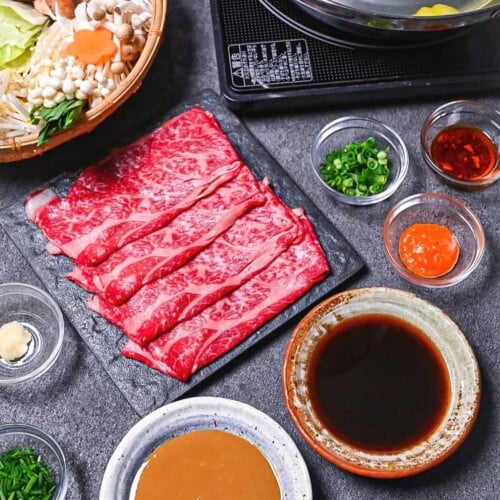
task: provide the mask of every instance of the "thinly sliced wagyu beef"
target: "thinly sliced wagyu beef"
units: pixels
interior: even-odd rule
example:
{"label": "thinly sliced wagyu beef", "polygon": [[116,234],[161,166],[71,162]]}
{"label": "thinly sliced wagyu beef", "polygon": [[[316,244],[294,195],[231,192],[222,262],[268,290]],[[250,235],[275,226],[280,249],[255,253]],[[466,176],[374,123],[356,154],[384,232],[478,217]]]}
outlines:
{"label": "thinly sliced wagyu beef", "polygon": [[311,224],[302,212],[288,208],[269,187],[268,181],[259,182],[239,158],[228,138],[210,113],[194,107],[167,122],[149,135],[81,172],[63,198],[49,189],[36,190],[25,202],[26,213],[39,227],[47,240],[47,251],[54,255],[65,254],[77,264],[67,277],[95,295],[88,301],[89,307],[121,329],[130,338],[122,353],[184,382],[194,373],[227,352],[298,299],[329,272],[329,267]]}
{"label": "thinly sliced wagyu beef", "polygon": [[190,319],[179,324],[171,330],[163,334],[144,348],[131,341],[127,343],[123,351],[124,356],[141,361],[153,368],[180,380],[185,381],[198,370],[229,351],[272,318],[285,309],[305,293],[316,283],[322,280],[329,273],[329,267],[323,252],[308,220],[303,216],[300,221],[304,226],[303,236],[276,259],[269,266],[239,288]]}
{"label": "thinly sliced wagyu beef", "polygon": [[198,108],[194,108],[171,120],[142,140],[82,172],[65,197],[59,198],[48,189],[34,192],[26,201],[27,214],[40,228],[48,240],[54,253],[56,247],[80,265],[95,265],[105,259],[114,251],[164,226],[179,214],[232,178],[237,174],[242,164],[229,141],[211,115]]}
{"label": "thinly sliced wagyu beef", "polygon": [[233,225],[235,221],[253,207],[264,204],[266,198],[252,174],[247,167],[243,165],[237,176],[217,189],[213,194],[206,197],[178,216],[166,226],[119,249],[99,265],[91,267],[77,267],[67,277],[89,291],[96,293],[113,305],[119,305],[125,302],[143,286],[167,275],[208,246],[218,236]]}
{"label": "thinly sliced wagyu beef", "polygon": [[284,205],[271,190],[262,184],[266,197],[264,205],[254,208],[235,222],[227,231],[220,236],[208,247],[182,267],[162,278],[144,286],[127,302],[120,306],[114,306],[95,295],[89,302],[90,308],[97,312],[124,331],[128,337],[141,345],[145,345],[163,332],[173,327],[177,323],[193,316],[243,284],[266,267],[293,243],[303,230],[297,218],[289,208]]}

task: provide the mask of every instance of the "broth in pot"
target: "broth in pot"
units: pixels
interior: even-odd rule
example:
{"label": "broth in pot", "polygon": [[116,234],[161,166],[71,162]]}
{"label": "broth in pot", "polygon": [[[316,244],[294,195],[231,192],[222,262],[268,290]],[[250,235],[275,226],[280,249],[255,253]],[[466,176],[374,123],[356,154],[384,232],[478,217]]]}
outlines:
{"label": "broth in pot", "polygon": [[[456,9],[457,13],[463,13],[470,12],[481,9],[493,4],[492,0],[445,0],[442,2],[438,0],[347,0],[343,0],[333,2],[339,5],[352,9],[368,12],[393,16],[410,16],[414,15],[423,7],[430,7],[439,4]],[[436,9],[435,14],[439,15],[440,11]]]}
{"label": "broth in pot", "polygon": [[[326,24],[350,33],[368,38],[381,38],[387,41],[400,41],[416,43],[441,41],[446,32],[451,35],[476,24],[490,21],[495,22],[494,18],[500,18],[500,0],[289,0],[313,17]],[[264,3],[269,0],[259,0]]]}

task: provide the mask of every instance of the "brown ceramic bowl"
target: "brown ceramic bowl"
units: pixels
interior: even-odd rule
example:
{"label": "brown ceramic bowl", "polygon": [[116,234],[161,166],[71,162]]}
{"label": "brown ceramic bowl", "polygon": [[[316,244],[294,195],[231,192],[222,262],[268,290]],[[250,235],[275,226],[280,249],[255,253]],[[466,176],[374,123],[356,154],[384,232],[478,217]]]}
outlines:
{"label": "brown ceramic bowl", "polygon": [[[353,473],[373,478],[396,478],[414,475],[436,466],[452,454],[467,437],[476,418],[480,399],[480,373],[475,357],[469,344],[457,325],[441,310],[412,294],[400,290],[385,288],[364,288],[344,292],[327,299],[307,314],[295,329],[285,355],[282,377],[284,397],[293,422],[309,445],[323,457],[340,467]],[[307,375],[313,353],[320,339],[331,326],[356,316],[374,314],[390,315],[412,325],[422,332],[441,354],[448,373],[450,388],[450,394],[446,410],[433,431],[427,438],[404,449],[388,452],[376,452],[359,449],[341,440],[324,426],[314,411],[307,382]]]}

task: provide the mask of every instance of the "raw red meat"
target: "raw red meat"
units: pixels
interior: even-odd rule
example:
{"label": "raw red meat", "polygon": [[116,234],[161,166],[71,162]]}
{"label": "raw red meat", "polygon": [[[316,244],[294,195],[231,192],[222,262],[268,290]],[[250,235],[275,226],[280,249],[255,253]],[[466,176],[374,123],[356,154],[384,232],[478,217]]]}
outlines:
{"label": "raw red meat", "polygon": [[[147,347],[142,347],[131,340],[128,340],[122,351],[123,356],[139,361],[156,370],[164,374],[179,380],[185,382],[189,379],[190,373],[183,373],[174,372],[171,367],[152,354]],[[175,330],[185,323],[189,323],[192,319],[178,325],[173,329]],[[199,316],[195,316],[196,319]]]}
{"label": "raw red meat", "polygon": [[266,199],[253,175],[247,167],[243,166],[236,177],[220,187],[216,192],[199,201],[189,209],[179,215],[165,227],[141,239],[126,245],[112,254],[99,265],[91,267],[76,267],[67,277],[89,291],[96,293],[113,305],[120,305],[130,298],[144,285],[165,276],[183,264],[206,247],[252,207],[262,205]]}
{"label": "raw red meat", "polygon": [[89,307],[122,329],[128,337],[141,345],[145,345],[161,333],[171,328],[178,322],[190,318],[223,296],[236,289],[263,269],[292,244],[302,230],[297,218],[276,196],[267,186],[261,185],[266,197],[266,204],[253,209],[235,222],[233,226],[215,240],[212,244],[182,267],[155,282],[145,285],[127,302],[121,306],[115,307],[96,296],[89,301]]}
{"label": "raw red meat", "polygon": [[114,251],[130,242],[138,239],[165,225],[180,213],[214,191],[237,174],[242,164],[228,139],[211,116],[199,108],[193,108],[166,123],[147,137],[81,173],[64,198],[57,197],[49,190],[37,191],[26,200],[27,214],[41,229],[51,244],[73,259],[80,265],[94,265],[102,261]]}
{"label": "raw red meat", "polygon": [[127,357],[139,360],[151,367],[177,379],[185,381],[195,372],[227,352],[241,342],[273,317],[293,303],[316,283],[324,278],[329,270],[328,264],[311,225],[306,218],[302,216],[301,221],[304,227],[303,237],[292,245],[266,268],[238,289],[220,300],[189,320],[180,323],[171,330],[163,334],[144,348],[129,340],[122,353]]}
{"label": "raw red meat", "polygon": [[166,162],[176,162],[179,173],[190,175],[201,170],[208,174],[225,164],[229,164],[239,160],[237,155],[227,137],[211,114],[198,107],[194,107],[170,120],[137,142],[121,150],[98,163],[84,170],[70,188],[67,197],[80,197],[82,192],[89,190],[100,196],[119,193],[144,192],[143,187],[137,180],[142,178],[146,168],[147,174],[147,184],[158,185],[162,191],[164,187],[162,168]]}

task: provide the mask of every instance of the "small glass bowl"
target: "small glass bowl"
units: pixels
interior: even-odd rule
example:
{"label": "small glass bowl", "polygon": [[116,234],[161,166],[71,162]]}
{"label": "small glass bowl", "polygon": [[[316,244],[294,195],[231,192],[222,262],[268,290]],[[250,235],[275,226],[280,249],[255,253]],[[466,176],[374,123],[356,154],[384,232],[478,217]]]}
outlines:
{"label": "small glass bowl", "polygon": [[[417,285],[432,288],[443,288],[459,283],[471,274],[478,265],[484,253],[485,237],[481,223],[475,214],[463,203],[447,195],[436,193],[423,193],[407,197],[395,205],[389,212],[385,220],[383,228],[383,236],[384,248],[387,259],[398,274],[406,280]],[[444,225],[453,233],[460,247],[459,259],[453,269],[445,275],[434,278],[427,278],[416,275],[407,269],[400,259],[399,250],[399,242],[401,235],[406,228],[417,223],[432,223]]]}
{"label": "small glass bowl", "polygon": [[[352,205],[362,206],[374,204],[382,201],[393,195],[402,182],[408,170],[409,158],[407,149],[401,137],[393,130],[378,120],[367,118],[348,116],[333,121],[324,127],[315,138],[312,149],[312,165],[314,173],[321,183],[336,200]],[[377,149],[389,148],[388,158],[390,162],[391,173],[385,188],[382,192],[364,197],[354,197],[346,195],[329,186],[323,179],[320,173],[320,167],[328,153],[334,150],[340,150],[352,142],[362,142],[369,137],[374,137],[377,142]]]}
{"label": "small glass bowl", "polygon": [[433,161],[431,153],[431,146],[437,134],[445,128],[457,124],[470,125],[483,131],[494,143],[497,147],[497,153],[500,146],[500,113],[492,108],[478,102],[466,100],[459,100],[444,104],[432,112],[424,121],[421,131],[421,140],[422,152],[424,159],[431,170],[447,183],[457,188],[469,190],[485,187],[491,184],[500,178],[500,159],[497,159],[497,164],[488,175],[472,180],[462,180],[447,174]]}
{"label": "small glass bowl", "polygon": [[55,362],[61,350],[64,333],[64,322],[62,313],[56,302],[45,292],[33,286],[20,283],[0,284],[0,325],[15,321],[20,322],[32,337],[26,354],[18,360],[8,361],[0,358],[0,385],[9,385],[35,379],[47,371]]}
{"label": "small glass bowl", "polygon": [[52,437],[36,427],[25,424],[2,424],[0,427],[0,454],[15,448],[31,447],[35,454],[41,457],[44,465],[50,468],[56,487],[52,500],[65,500],[68,486],[67,467],[65,457],[60,447]]}

